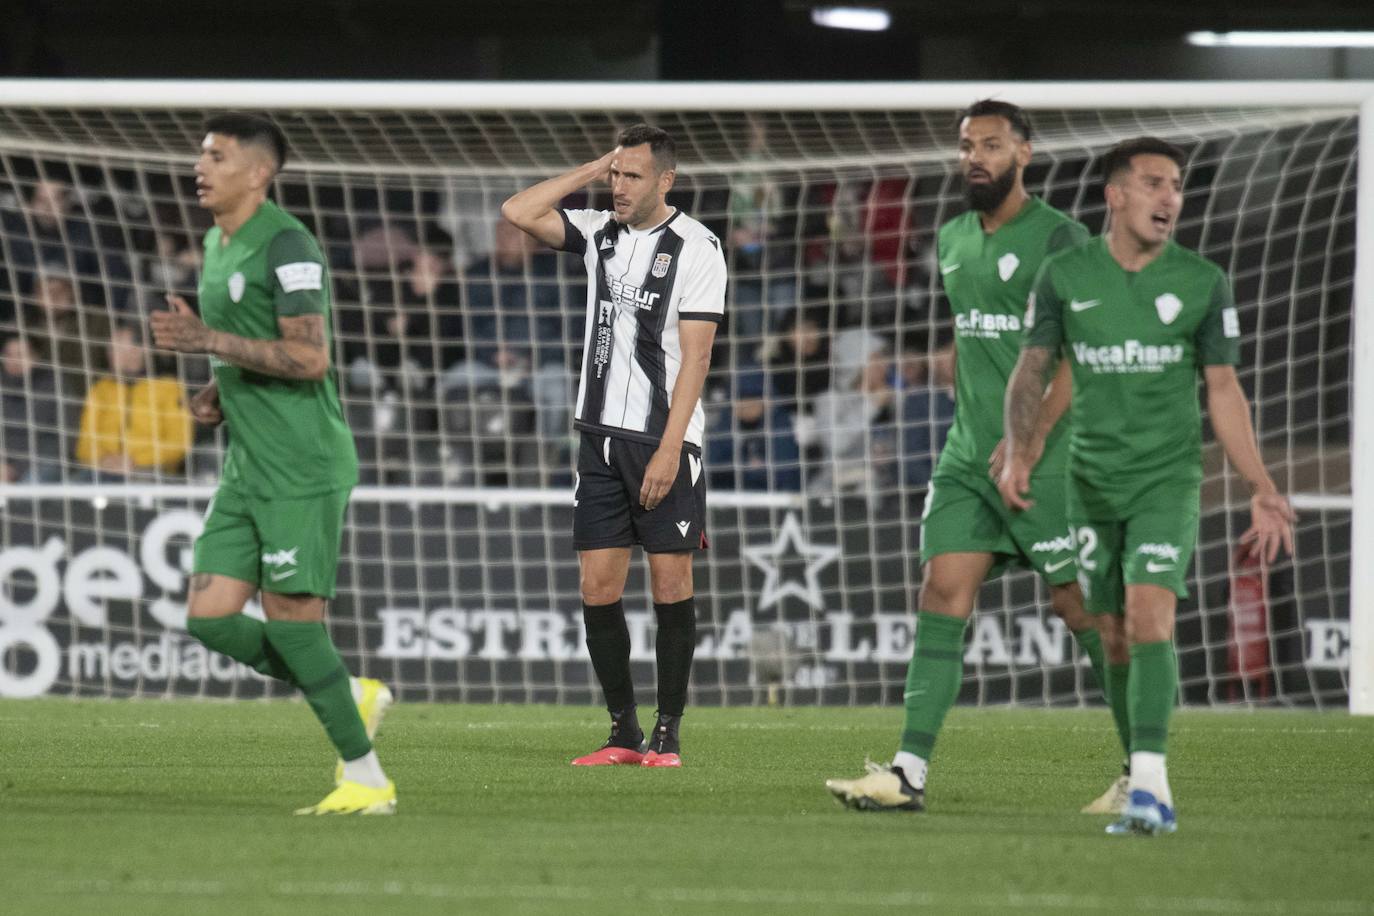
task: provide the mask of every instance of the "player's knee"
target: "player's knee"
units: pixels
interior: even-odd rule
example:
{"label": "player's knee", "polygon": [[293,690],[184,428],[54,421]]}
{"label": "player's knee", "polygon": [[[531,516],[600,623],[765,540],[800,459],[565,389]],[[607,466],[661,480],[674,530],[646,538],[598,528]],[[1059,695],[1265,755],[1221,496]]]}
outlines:
{"label": "player's knee", "polygon": [[581,595],[583,603],[594,607],[611,604],[619,600],[623,595],[624,582],[612,576],[594,571],[589,571],[584,569],[581,574],[580,585]]}
{"label": "player's knee", "polygon": [[952,582],[945,578],[934,576],[922,583],[919,599],[920,610],[966,619],[971,613],[977,592],[977,587],[971,588],[966,583]]}
{"label": "player's knee", "polygon": [[1051,592],[1051,607],[1054,613],[1062,619],[1066,627],[1073,633],[1096,628],[1096,620],[1085,609],[1081,593],[1076,584],[1054,586]]}

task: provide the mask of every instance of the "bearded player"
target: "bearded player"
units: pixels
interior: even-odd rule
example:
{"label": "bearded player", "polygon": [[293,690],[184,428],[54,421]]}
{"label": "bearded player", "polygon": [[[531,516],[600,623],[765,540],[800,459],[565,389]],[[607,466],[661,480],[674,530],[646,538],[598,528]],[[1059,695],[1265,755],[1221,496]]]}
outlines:
{"label": "bearded player", "polygon": [[[266,198],[271,183],[286,161],[286,138],[272,122],[251,114],[225,114],[209,120],[195,168],[198,202],[212,213],[215,225],[206,233],[198,317],[180,297],[168,296],[170,310],[151,317],[154,340],[162,349],[209,354],[214,380],[192,400],[192,414],[203,424],[227,423],[231,436],[222,476],[195,548],[188,606],[188,631],[208,647],[299,688],[339,754],[334,790],[316,805],[298,810],[297,814],[391,814],[396,806],[396,788],[383,771],[370,741],[392,696],[381,682],[350,677],[324,625],[325,602],[334,595],[342,526],[349,495],[357,480],[357,456],[331,371],[329,277],[319,246],[304,225]],[[266,623],[241,613],[253,594],[260,592]]]}
{"label": "bearded player", "polygon": [[1264,563],[1273,562],[1281,547],[1292,553],[1294,512],[1266,471],[1254,436],[1247,398],[1237,379],[1240,327],[1228,280],[1220,267],[1170,240],[1182,208],[1183,150],[1160,139],[1144,137],[1118,143],[1102,160],[1110,225],[1105,235],[1049,259],[1042,268],[1026,313],[1029,327],[1006,397],[1007,460],[998,487],[1013,510],[1034,511],[1035,430],[1045,387],[1062,355],[1071,368],[1073,425],[1068,458],[1069,519],[1080,545],[1080,579],[1089,610],[1098,615],[1105,632],[1125,637],[1129,645],[1127,695],[1130,765],[1129,800],[1121,818],[1107,828],[1108,833],[1154,835],[1178,829],[1166,767],[1168,727],[1179,680],[1173,638],[1177,598],[1187,596],[1186,572],[1196,542],[1202,467],[1197,375],[1203,376],[1211,425],[1230,462],[1251,487],[1251,525],[1241,538]]}
{"label": "bearded player", "polygon": [[[969,210],[940,227],[937,258],[955,322],[956,418],[930,484],[922,525],[921,548],[924,567],[914,646],[904,694],[905,722],[898,752],[889,766],[870,764],[870,773],[857,779],[826,781],[835,798],[855,810],[923,810],[927,771],[939,730],[961,687],[964,631],[983,581],[1015,563],[1034,569],[1049,585],[1052,607],[1090,660],[1099,685],[1104,685],[1114,713],[1124,709],[1125,645],[1108,646],[1111,664],[1104,667],[1104,647],[1093,619],[1085,611],[1076,578],[1075,546],[1067,524],[1064,500],[1065,425],[1058,422],[1070,398],[1066,371],[1054,381],[1028,447],[1041,458],[1031,485],[1038,499],[1035,510],[1014,514],[1003,505],[989,467],[996,473],[1002,457],[1002,402],[1020,348],[1025,300],[1041,261],[1049,254],[1087,240],[1087,228],[1025,191],[1024,171],[1032,156],[1030,122],[1019,106],[985,99],[962,112],[958,126],[959,159]],[[1117,812],[1126,799],[1124,776],[1083,811]]]}

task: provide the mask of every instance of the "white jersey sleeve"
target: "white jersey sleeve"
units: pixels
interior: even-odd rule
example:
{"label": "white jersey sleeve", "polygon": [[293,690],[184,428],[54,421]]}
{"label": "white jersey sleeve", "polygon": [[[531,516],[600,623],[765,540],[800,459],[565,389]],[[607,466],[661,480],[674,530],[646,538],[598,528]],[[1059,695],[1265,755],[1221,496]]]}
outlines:
{"label": "white jersey sleeve", "polygon": [[585,256],[588,240],[612,217],[608,211],[584,209],[559,209],[564,224],[565,240],[560,250]]}
{"label": "white jersey sleeve", "polygon": [[720,241],[708,233],[703,233],[690,241],[695,250],[688,262],[690,269],[682,284],[676,305],[679,320],[711,321],[718,324],[723,321],[727,278],[727,270]]}

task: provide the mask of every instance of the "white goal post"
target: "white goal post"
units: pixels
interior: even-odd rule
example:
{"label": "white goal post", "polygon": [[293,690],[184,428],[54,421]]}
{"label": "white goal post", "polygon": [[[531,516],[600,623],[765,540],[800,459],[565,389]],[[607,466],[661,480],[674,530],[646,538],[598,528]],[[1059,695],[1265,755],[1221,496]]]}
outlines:
{"label": "white goal post", "polygon": [[[1266,301],[1242,377],[1260,387],[1256,406],[1308,523],[1304,544],[1327,546],[1325,526],[1346,527],[1307,585],[1291,584],[1294,603],[1349,604],[1348,630],[1319,629],[1303,608],[1270,639],[1277,701],[1326,706],[1345,693],[1351,713],[1374,715],[1374,564],[1358,560],[1374,552],[1374,82],[1116,83],[382,83],[0,79],[0,190],[19,214],[0,228],[0,271],[17,315],[32,292],[14,246],[41,248],[25,197],[53,166],[79,190],[76,212],[112,239],[190,232],[196,206],[184,189],[202,116],[221,109],[268,110],[285,120],[295,157],[278,183],[287,206],[336,223],[360,292],[362,323],[339,338],[355,354],[345,400],[380,426],[383,409],[419,409],[407,389],[380,407],[368,403],[382,341],[365,289],[369,281],[397,290],[405,280],[396,226],[358,200],[432,197],[490,205],[518,184],[558,172],[610,144],[612,126],[667,117],[681,145],[685,202],[735,231],[748,220],[749,193],[789,200],[792,233],[739,242],[758,250],[743,276],[760,289],[759,324],[739,338],[768,354],[792,326],[774,323],[770,290],[785,285],[801,313],[801,287],[825,292],[833,341],[885,347],[891,357],[930,355],[940,337],[934,280],[912,281],[929,253],[912,240],[958,207],[950,176],[952,113],[979,98],[1000,97],[1028,109],[1039,130],[1034,180],[1057,205],[1089,217],[1101,207],[1090,161],[1117,138],[1153,132],[1193,149],[1208,184],[1189,189],[1207,203],[1183,217],[1196,236],[1231,257]],[[483,477],[482,457],[453,458],[442,417],[434,434],[403,425],[389,457],[378,433],[377,476],[355,494],[349,577],[357,634],[345,654],[424,697],[584,700],[592,695],[587,668],[572,653],[576,622],[555,612],[567,603],[566,454],[539,452],[526,475],[516,451],[549,430],[502,428],[496,475]],[[907,420],[898,415],[887,439],[861,453],[863,480],[850,490],[841,466],[787,458],[801,483],[712,488],[733,567],[713,555],[703,582],[722,582],[738,612],[721,606],[698,662],[714,673],[694,695],[707,702],[746,702],[779,680],[801,700],[873,702],[900,692],[904,632],[896,622],[920,578],[909,561],[915,520],[901,504],[924,486],[906,473]],[[115,630],[146,656],[155,621],[175,620],[178,559],[91,576],[84,587],[18,569],[43,568],[54,540],[87,545],[81,557],[136,553],[138,537],[175,513],[201,510],[211,482],[192,468],[118,483],[80,480],[69,448],[56,479],[0,483],[5,555],[0,556],[0,695],[34,689],[118,695],[185,692],[141,662],[116,662]],[[980,607],[1003,629],[975,632],[963,699],[1054,704],[1087,700],[1080,664],[1044,648],[1055,634],[1026,622],[1044,596],[1024,577],[985,589]],[[1211,552],[1191,581],[1199,604],[1227,600],[1232,515],[1246,506],[1230,475],[1212,467]],[[1245,678],[1224,697],[1225,621],[1196,612],[1194,700],[1265,702]],[[121,308],[139,316],[166,271],[158,253],[123,257],[128,281],[101,255],[86,274],[70,259],[73,282],[121,289]],[[423,563],[393,584],[388,564],[435,533],[442,530],[440,556],[469,545],[502,570],[431,581]],[[1279,642],[1323,640],[1344,664],[1280,672]],[[756,369],[735,347],[722,367],[721,408],[743,394]],[[548,279],[564,306],[580,309],[579,278],[561,269]],[[885,265],[875,253],[885,206],[902,249]],[[1302,337],[1304,367],[1271,377],[1264,368]],[[496,394],[503,418],[466,405],[469,425],[512,423],[505,393]],[[1353,304],[1330,339],[1321,326],[1334,293]],[[101,514],[110,500],[129,504],[123,532],[104,531]],[[79,649],[102,645],[100,675],[77,677]],[[386,463],[433,463],[434,475],[387,478]],[[106,606],[136,592],[131,616],[110,624]],[[492,645],[510,599],[509,651]],[[1246,234],[1250,206],[1264,210],[1268,231]],[[1354,186],[1353,234],[1338,211]],[[835,302],[851,302],[854,318],[834,319]],[[105,216],[89,203],[103,193],[113,202]],[[569,336],[560,343],[569,366],[578,348]],[[450,212],[449,228],[476,224]],[[1275,321],[1289,298],[1291,323]],[[847,239],[863,250],[848,262]],[[221,442],[199,443],[217,458]],[[1228,171],[1233,150],[1246,164]],[[783,570],[787,555],[806,569]],[[195,377],[181,359],[178,378]]]}

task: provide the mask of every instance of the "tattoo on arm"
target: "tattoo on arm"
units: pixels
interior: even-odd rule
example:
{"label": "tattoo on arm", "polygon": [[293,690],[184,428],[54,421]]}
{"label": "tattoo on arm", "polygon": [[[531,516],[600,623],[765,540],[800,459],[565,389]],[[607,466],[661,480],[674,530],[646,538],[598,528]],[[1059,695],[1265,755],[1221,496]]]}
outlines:
{"label": "tattoo on arm", "polygon": [[192,593],[203,591],[211,585],[212,574],[208,573],[193,573],[190,579],[189,590]]}
{"label": "tattoo on arm", "polygon": [[1047,385],[1053,376],[1057,361],[1057,354],[1045,347],[1028,346],[1023,349],[1008,385],[1005,401],[1006,436],[1010,450],[1018,449],[1030,442]]}
{"label": "tattoo on arm", "polygon": [[275,340],[250,339],[222,333],[216,335],[213,352],[233,365],[279,378],[294,379],[312,379],[321,377],[328,364],[328,355],[325,344],[324,316],[319,313],[278,319],[278,327],[282,336]]}

